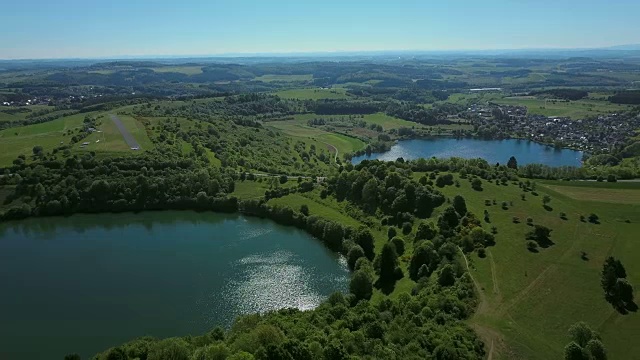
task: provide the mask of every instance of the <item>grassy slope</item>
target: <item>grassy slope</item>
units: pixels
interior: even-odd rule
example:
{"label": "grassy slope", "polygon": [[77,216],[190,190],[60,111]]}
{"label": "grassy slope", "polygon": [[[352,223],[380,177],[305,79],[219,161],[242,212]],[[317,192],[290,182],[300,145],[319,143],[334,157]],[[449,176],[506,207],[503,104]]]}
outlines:
{"label": "grassy slope", "polygon": [[[424,127],[424,125],[397,118],[381,113],[377,113],[373,114],[366,114],[363,119],[358,118],[355,120],[363,120],[368,124],[374,124],[383,126],[384,130],[395,129],[403,127],[411,128],[412,127]],[[317,119],[329,119],[348,120],[350,115],[320,115],[312,113],[310,114],[298,114],[293,116],[294,119],[302,124],[306,124],[308,120]]]}
{"label": "grassy slope", "polygon": [[52,110],[55,108],[45,105],[32,105],[24,108],[32,111],[28,112],[22,112],[11,114],[1,111],[4,110],[9,110],[15,108],[5,107],[0,107],[0,122],[9,121],[16,121],[25,120],[26,116],[35,112],[43,110]]}
{"label": "grassy slope", "polygon": [[[288,121],[279,121],[269,122],[268,125],[277,129],[294,138],[315,140],[316,141],[323,144],[329,144],[336,147],[340,154],[357,151],[365,147],[365,143],[360,140],[343,135],[334,133],[331,133],[318,128],[307,126],[306,121],[300,120],[290,120]],[[333,152],[333,148],[329,150]]]}
{"label": "grassy slope", "polygon": [[[317,215],[327,219],[332,220],[351,227],[356,228],[364,225],[362,222],[348,215],[347,202],[338,202],[333,198],[329,197],[325,199],[321,199],[317,190],[311,192],[302,194],[292,194],[281,198],[269,200],[268,204],[275,205],[288,206],[297,211],[303,203],[309,207],[310,215]],[[410,293],[415,284],[408,276],[408,266],[409,256],[401,257],[401,263],[405,276],[396,283],[393,293],[389,296],[396,297],[403,292]],[[387,241],[387,231],[388,227],[377,225],[369,228],[375,238],[375,245],[376,251],[379,251]],[[377,289],[374,288],[373,301],[379,301],[384,299],[385,295]],[[413,250],[412,241],[406,240],[406,254],[410,254]],[[369,218],[374,223],[379,224],[379,219]],[[408,234],[407,239],[413,238],[413,234]],[[363,213],[359,216],[365,216]]]}
{"label": "grassy slope", "polygon": [[59,146],[61,142],[68,143],[72,136],[63,135],[66,130],[81,128],[85,114],[78,114],[71,116],[44,123],[8,129],[0,131],[0,141],[2,145],[2,152],[0,152],[0,166],[5,166],[10,165],[15,158],[22,154],[28,156],[32,154],[33,147],[37,145],[42,146],[45,152],[51,151],[55,147]]}
{"label": "grassy slope", "polygon": [[[481,217],[485,209],[489,211],[491,222],[484,227],[497,226],[496,245],[490,248],[487,257],[483,259],[474,254],[470,256],[472,273],[482,288],[481,304],[472,322],[477,325],[489,346],[494,343],[494,358],[523,358],[540,359],[561,358],[564,345],[568,342],[567,327],[578,321],[586,321],[600,332],[612,358],[623,358],[630,353],[640,353],[640,344],[631,341],[640,327],[640,314],[620,315],[604,299],[600,283],[600,270],[606,256],[613,255],[620,258],[627,268],[629,279],[638,289],[640,282],[640,244],[634,238],[640,230],[640,205],[624,205],[601,202],[589,202],[577,200],[539,185],[537,197],[527,193],[525,202],[520,199],[521,190],[515,185],[501,186],[485,183],[483,192],[473,191],[466,180],[461,180],[461,188],[447,187],[442,191],[449,196],[460,194],[466,198],[469,210]],[[530,253],[525,246],[525,235],[530,229],[524,220],[531,216],[535,223],[553,228],[551,239],[556,244],[537,253]],[[597,225],[579,222],[579,214],[589,215],[592,211],[601,217],[602,224]],[[552,211],[545,211],[540,200],[545,193],[552,197]],[[513,206],[504,211],[499,204],[503,201],[513,201]],[[484,206],[485,199],[497,200],[498,205]],[[559,219],[559,211],[568,214],[568,221]],[[581,251],[586,251],[589,261],[581,260]],[[522,221],[519,225],[512,222],[513,216],[518,216]],[[623,223],[624,219],[631,219],[631,224]],[[640,190],[626,190],[634,193]]]}

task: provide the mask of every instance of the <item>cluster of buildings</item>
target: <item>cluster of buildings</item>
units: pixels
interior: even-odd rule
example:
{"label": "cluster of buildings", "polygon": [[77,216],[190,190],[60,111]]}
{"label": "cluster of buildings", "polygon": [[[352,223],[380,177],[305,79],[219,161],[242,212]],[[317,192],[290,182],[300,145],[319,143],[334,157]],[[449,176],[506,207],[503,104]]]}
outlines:
{"label": "cluster of buildings", "polygon": [[3,101],[2,105],[5,106],[20,106],[41,105],[49,105],[51,99],[47,97],[33,97],[35,98],[18,101]]}
{"label": "cluster of buildings", "polygon": [[474,125],[478,134],[497,138],[516,137],[554,145],[560,147],[568,147],[592,153],[606,153],[616,145],[626,141],[629,137],[634,135],[636,130],[640,128],[640,116],[613,113],[590,118],[576,119],[555,116],[551,117],[527,114],[527,109],[523,106],[511,106],[494,104],[490,103],[486,105],[473,105],[468,108],[467,115]]}

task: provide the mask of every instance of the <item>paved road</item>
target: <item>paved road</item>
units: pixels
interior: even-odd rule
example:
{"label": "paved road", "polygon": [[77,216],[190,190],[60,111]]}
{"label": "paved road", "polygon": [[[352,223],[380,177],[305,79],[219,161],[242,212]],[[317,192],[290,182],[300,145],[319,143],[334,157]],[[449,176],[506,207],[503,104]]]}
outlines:
{"label": "paved road", "polygon": [[110,117],[122,135],[124,137],[125,141],[130,148],[136,148],[141,149],[141,147],[140,146],[136,140],[126,128],[120,119],[116,116],[112,114],[111,113]]}

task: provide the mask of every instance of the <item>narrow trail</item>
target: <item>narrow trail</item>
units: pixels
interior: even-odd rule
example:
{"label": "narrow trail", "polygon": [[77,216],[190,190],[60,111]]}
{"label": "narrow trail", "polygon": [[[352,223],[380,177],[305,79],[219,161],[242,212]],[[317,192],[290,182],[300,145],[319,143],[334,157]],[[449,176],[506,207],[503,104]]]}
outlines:
{"label": "narrow trail", "polygon": [[[476,322],[473,322],[472,326],[477,334],[482,338],[485,344],[490,344],[487,356],[487,360],[493,360],[495,349],[495,342],[502,343],[501,336],[499,333],[492,329],[484,326]],[[475,311],[472,319],[488,311],[489,304],[481,287],[471,272],[468,260],[462,249],[458,245],[458,249],[463,257],[464,258],[467,270],[471,278],[479,298],[479,302]]]}
{"label": "narrow trail", "polygon": [[321,141],[320,142],[328,146],[329,147],[333,148],[335,150],[334,161],[336,165],[336,166],[340,166],[338,163],[338,158],[339,152],[337,147],[329,143],[328,143]]}
{"label": "narrow trail", "polygon": [[476,311],[475,310],[474,316],[478,315],[478,314],[486,312],[488,307],[488,303],[485,295],[481,287],[471,272],[468,260],[462,249],[458,245],[458,249],[463,257],[464,258],[467,270],[471,278],[475,288],[478,295],[479,300]]}
{"label": "narrow trail", "polygon": [[492,254],[490,250],[487,250],[488,255],[490,262],[491,271],[493,286],[493,293],[497,295],[500,295],[500,293],[497,276],[496,272],[494,259]]}

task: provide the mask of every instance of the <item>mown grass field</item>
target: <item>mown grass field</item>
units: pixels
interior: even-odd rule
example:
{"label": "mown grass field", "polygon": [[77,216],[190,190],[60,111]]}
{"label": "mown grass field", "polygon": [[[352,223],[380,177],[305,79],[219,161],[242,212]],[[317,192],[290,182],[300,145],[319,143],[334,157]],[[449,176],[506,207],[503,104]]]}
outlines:
{"label": "mown grass field", "polygon": [[289,75],[282,75],[269,74],[263,75],[252,79],[256,81],[269,82],[302,82],[309,81],[313,80],[313,74]]}
{"label": "mown grass field", "polygon": [[[450,186],[441,190],[450,197],[460,193],[466,200],[469,210],[481,218],[485,209],[490,213],[490,222],[483,225],[488,231],[492,225],[497,227],[496,245],[487,249],[487,258],[480,258],[474,254],[469,256],[472,274],[481,287],[480,305],[471,322],[492,350],[492,359],[526,358],[531,359],[562,359],[562,351],[568,341],[567,330],[576,321],[585,321],[600,333],[612,359],[621,359],[640,352],[640,344],[634,340],[640,328],[640,313],[621,315],[605,300],[600,284],[600,272],[605,258],[611,255],[620,259],[626,268],[631,283],[635,285],[637,300],[640,286],[640,243],[637,236],[640,231],[640,203],[627,204],[615,203],[622,197],[635,198],[640,194],[640,189],[611,188],[607,189],[589,188],[586,182],[575,183],[549,184],[538,183],[538,197],[526,192],[525,202],[521,198],[522,190],[516,185],[501,186],[484,182],[482,192],[472,190],[467,180],[460,179],[461,187]],[[528,251],[525,245],[526,233],[532,228],[525,223],[530,216],[534,223],[552,228],[551,239],[555,244],[536,253]],[[571,197],[577,189],[603,193],[597,200]],[[580,221],[580,215],[588,216],[591,212],[599,215],[601,224],[594,224]],[[543,208],[541,198],[546,194],[551,196],[551,212]],[[485,206],[485,200],[495,200],[497,205]],[[561,220],[559,212],[566,212],[568,220]],[[508,202],[507,211],[500,206],[503,201]],[[513,223],[513,216],[519,217],[520,223]],[[587,260],[581,259],[581,252],[585,252]]]}
{"label": "mown grass field", "polygon": [[287,99],[311,100],[330,99],[346,99],[349,97],[346,93],[346,89],[334,88],[335,89],[313,88],[307,88],[305,89],[296,89],[279,91],[275,93],[279,97]]}
{"label": "mown grass field", "polygon": [[[109,117],[106,115],[101,118],[101,123],[97,129],[102,132],[94,132],[78,143],[74,147],[75,150],[82,151],[110,152],[133,152],[126,143],[121,133]],[[136,140],[137,140],[141,147],[141,151],[152,149],[154,145],[147,135],[144,125],[131,116],[125,115],[118,115],[122,122]],[[86,142],[90,143],[83,148],[81,144]]]}
{"label": "mown grass field", "polygon": [[[425,127],[424,125],[390,116],[383,113],[377,113],[373,114],[367,114],[362,118],[358,118],[355,120],[364,120],[368,125],[373,124],[382,126],[384,130],[396,129],[404,127],[407,128],[421,128]],[[306,114],[300,114],[292,116],[295,120],[306,124],[307,121],[314,119],[328,119],[345,120],[345,122],[349,119],[349,115],[328,115]]]}
{"label": "mown grass field", "polygon": [[151,68],[154,72],[163,73],[173,72],[176,73],[182,73],[188,75],[194,75],[202,73],[202,66],[168,66],[164,67],[159,67]]}
{"label": "mown grass field", "polygon": [[339,134],[328,132],[318,128],[312,127],[306,125],[306,120],[289,120],[285,121],[278,121],[270,122],[267,124],[281,131],[287,135],[295,139],[298,138],[314,140],[325,145],[329,145],[329,149],[332,153],[336,148],[339,154],[344,154],[348,152],[353,152],[361,149],[365,147],[365,143],[358,139]]}
{"label": "mown grass field", "polygon": [[42,146],[44,151],[48,152],[62,143],[67,144],[73,135],[64,135],[67,130],[73,131],[82,127],[83,120],[86,114],[78,114],[48,122],[26,126],[7,129],[0,131],[0,142],[2,151],[0,153],[0,166],[8,166],[20,155],[24,155],[28,157],[33,154],[32,150],[34,146]]}
{"label": "mown grass field", "polygon": [[551,190],[562,194],[572,199],[577,200],[601,202],[625,204],[640,204],[640,191],[630,191],[629,189],[621,188],[592,188],[581,186],[580,187],[556,185],[545,185],[545,187]]}

